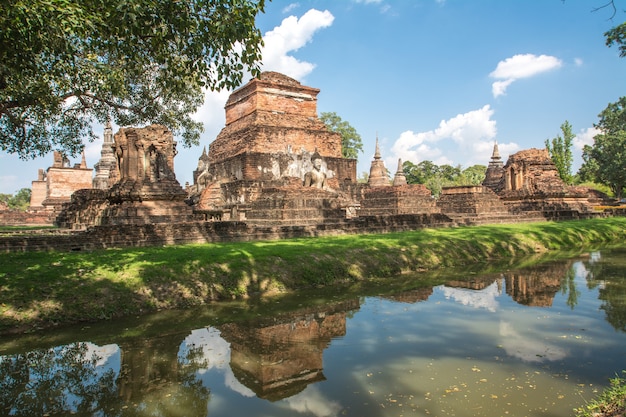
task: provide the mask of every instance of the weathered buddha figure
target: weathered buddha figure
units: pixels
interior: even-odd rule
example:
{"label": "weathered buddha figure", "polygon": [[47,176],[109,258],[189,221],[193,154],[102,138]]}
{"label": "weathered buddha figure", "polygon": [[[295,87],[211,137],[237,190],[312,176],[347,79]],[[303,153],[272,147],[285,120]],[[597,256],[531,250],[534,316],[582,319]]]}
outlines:
{"label": "weathered buddha figure", "polygon": [[321,170],[322,166],[322,157],[316,152],[311,156],[311,161],[313,166],[312,170],[305,174],[304,181],[304,187],[315,187],[321,189],[326,189],[326,174]]}

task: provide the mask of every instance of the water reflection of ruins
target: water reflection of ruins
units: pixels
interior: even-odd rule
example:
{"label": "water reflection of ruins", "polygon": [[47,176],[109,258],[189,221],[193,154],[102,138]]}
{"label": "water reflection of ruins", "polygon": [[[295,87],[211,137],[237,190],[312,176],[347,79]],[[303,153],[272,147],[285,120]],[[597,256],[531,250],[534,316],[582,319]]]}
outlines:
{"label": "water reflection of ruins", "polygon": [[489,275],[463,280],[448,281],[445,286],[455,288],[462,288],[474,290],[483,290],[496,283],[499,294],[504,290],[513,300],[522,305],[537,307],[551,307],[555,296],[561,290],[562,282],[571,277],[572,261],[568,262],[547,264],[541,265],[521,271],[513,271],[495,275]]}
{"label": "water reflection of ruins", "polygon": [[346,334],[346,318],[348,313],[359,309],[359,299],[353,299],[327,308],[319,309],[310,309],[283,316],[242,323],[231,323],[220,326],[221,336],[230,343],[230,366],[234,374],[240,382],[252,390],[258,397],[274,401],[292,396],[302,391],[309,384],[323,380],[323,352],[332,339]]}
{"label": "water reflection of ruins", "polygon": [[[325,379],[323,354],[334,338],[341,338],[350,330],[347,324],[349,317],[360,310],[361,297],[320,305],[306,306],[287,313],[228,323],[186,332],[173,329],[170,333],[148,338],[142,337],[122,341],[89,343],[72,343],[62,346],[0,357],[1,411],[11,410],[14,415],[36,415],[89,411],[89,416],[100,410],[119,410],[114,415],[133,415],[120,411],[125,407],[139,407],[153,414],[167,415],[173,409],[188,416],[205,416],[211,399],[211,383],[202,377],[210,370],[222,373],[231,390],[271,401],[293,397],[309,386]],[[523,270],[463,279],[449,280],[437,288],[457,301],[470,303],[479,307],[489,307],[488,298],[494,292],[498,297],[505,293],[519,304],[531,307],[551,307],[556,294],[569,292],[567,303],[575,307],[577,293],[573,279],[575,268],[587,267],[589,263],[568,261],[550,263]],[[433,293],[433,287],[418,287],[410,290],[380,296],[397,302],[414,303],[427,301]],[[621,323],[608,317],[609,311],[623,315],[624,304],[607,306],[607,321]],[[595,282],[592,273],[585,275],[589,286]]]}

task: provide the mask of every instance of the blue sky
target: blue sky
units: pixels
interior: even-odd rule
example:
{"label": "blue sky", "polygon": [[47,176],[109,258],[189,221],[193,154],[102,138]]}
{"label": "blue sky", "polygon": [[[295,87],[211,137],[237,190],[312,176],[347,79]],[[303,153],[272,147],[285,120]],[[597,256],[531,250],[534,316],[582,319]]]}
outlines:
{"label": "blue sky", "polygon": [[[626,95],[626,58],[619,58],[617,49],[605,46],[604,32],[624,21],[623,0],[617,0],[618,13],[611,21],[612,9],[593,10],[605,4],[605,0],[552,0],[530,1],[496,0],[317,0],[294,2],[274,0],[257,20],[265,40],[263,69],[281,72],[321,91],[318,97],[318,112],[334,112],[353,126],[363,138],[364,152],[359,155],[358,174],[369,171],[377,136],[388,169],[394,172],[399,158],[417,163],[424,160],[466,167],[476,164],[487,165],[496,139],[503,158],[519,150],[544,147],[545,140],[560,134],[560,126],[567,119],[576,135],[574,150],[574,172],[579,168],[582,144],[591,144],[597,115],[609,104]],[[187,149],[179,146],[174,168],[180,184],[190,181],[203,147],[208,147],[224,125],[224,107],[229,91],[207,94],[205,103],[195,117],[206,125],[200,146]],[[0,193],[13,193],[36,180],[37,170],[51,166],[52,155],[25,162],[13,155],[0,154]],[[92,167],[100,157],[101,140],[86,145],[87,165]],[[101,136],[102,126],[94,128]]]}

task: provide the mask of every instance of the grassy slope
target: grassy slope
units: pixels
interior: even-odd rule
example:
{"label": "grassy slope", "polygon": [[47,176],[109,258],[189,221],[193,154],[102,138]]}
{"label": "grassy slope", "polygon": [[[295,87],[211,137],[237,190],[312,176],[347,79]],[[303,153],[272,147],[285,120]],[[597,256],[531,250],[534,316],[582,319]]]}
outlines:
{"label": "grassy slope", "polygon": [[418,230],[404,233],[283,240],[279,241],[219,244],[187,245],[152,248],[115,249],[85,253],[49,252],[6,254],[0,255],[0,333],[50,326],[54,324],[103,319],[164,309],[199,305],[215,299],[242,297],[252,294],[272,294],[308,287],[395,276],[401,273],[468,264],[540,252],[584,248],[589,246],[624,242],[626,235],[626,217],[554,223],[536,223]]}

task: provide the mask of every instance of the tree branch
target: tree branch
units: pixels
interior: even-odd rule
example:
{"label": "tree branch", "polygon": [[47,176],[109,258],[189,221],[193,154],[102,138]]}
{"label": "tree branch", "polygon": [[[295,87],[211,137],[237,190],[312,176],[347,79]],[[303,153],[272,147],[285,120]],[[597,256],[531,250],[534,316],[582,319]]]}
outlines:
{"label": "tree branch", "polygon": [[617,8],[615,4],[615,0],[611,0],[606,3],[598,7],[592,9],[592,12],[596,12],[606,8],[610,7],[613,11],[609,20],[613,20],[617,13]]}

